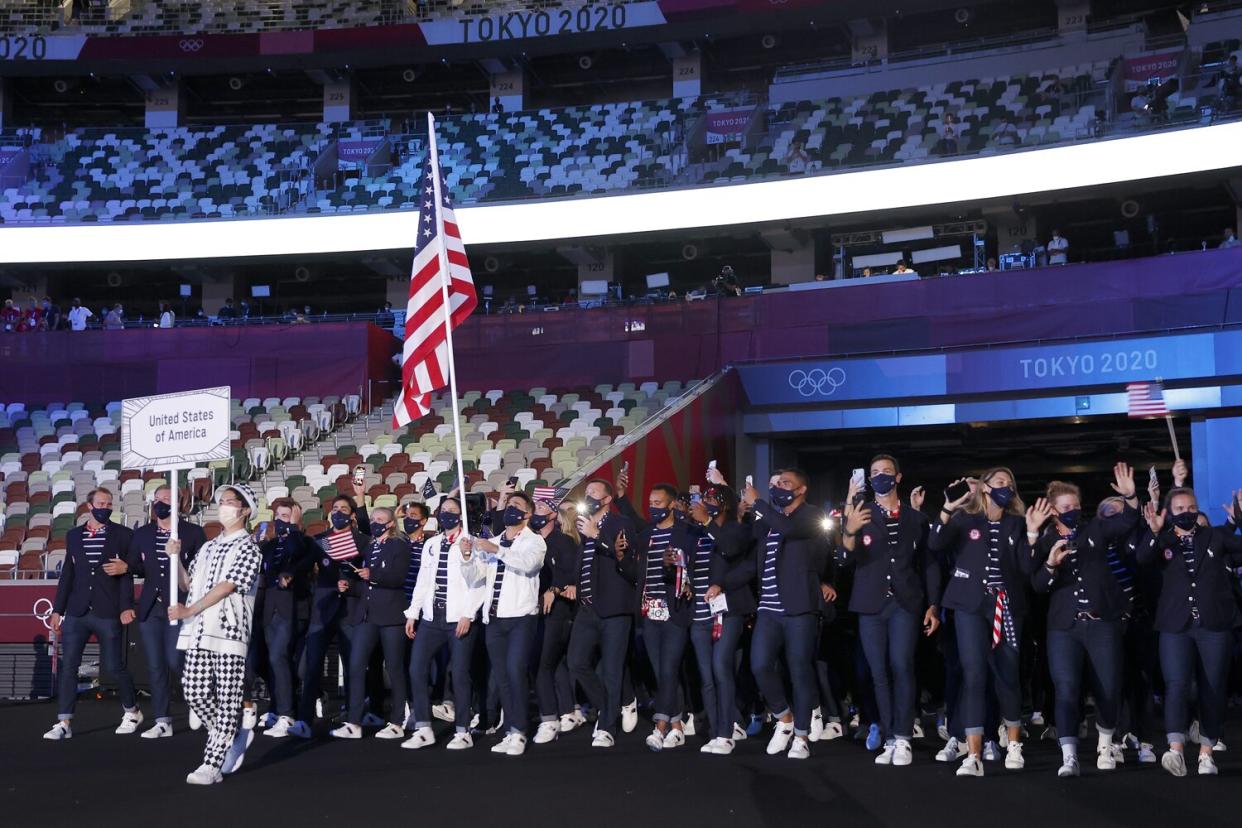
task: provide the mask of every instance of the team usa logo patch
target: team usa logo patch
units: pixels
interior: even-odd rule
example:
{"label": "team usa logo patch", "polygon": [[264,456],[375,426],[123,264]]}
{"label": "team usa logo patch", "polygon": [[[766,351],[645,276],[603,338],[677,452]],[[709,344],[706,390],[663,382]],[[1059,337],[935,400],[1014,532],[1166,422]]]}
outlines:
{"label": "team usa logo patch", "polygon": [[1164,551],[1164,558],[1167,560],[1172,560],[1174,554],[1172,549],[1166,548]]}
{"label": "team usa logo patch", "polygon": [[980,530],[976,529],[972,529],[969,535],[970,539],[976,541],[981,538],[981,534]]}
{"label": "team usa logo patch", "polygon": [[871,535],[863,535],[863,542],[864,546],[869,546],[873,543],[873,539]]}

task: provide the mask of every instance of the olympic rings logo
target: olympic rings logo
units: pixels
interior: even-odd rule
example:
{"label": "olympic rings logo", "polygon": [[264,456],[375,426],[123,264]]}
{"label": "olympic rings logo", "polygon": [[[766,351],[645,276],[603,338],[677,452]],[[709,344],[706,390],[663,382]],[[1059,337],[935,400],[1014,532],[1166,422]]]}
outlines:
{"label": "olympic rings logo", "polygon": [[200,38],[195,38],[193,39],[183,39],[179,41],[179,47],[184,52],[198,52],[205,46],[204,41]]}
{"label": "olympic rings logo", "polygon": [[32,608],[32,613],[36,619],[40,621],[50,632],[51,628],[51,622],[50,618],[53,613],[53,606],[51,601],[46,598],[41,598],[36,600]]}
{"label": "olympic rings logo", "polygon": [[803,396],[808,398],[816,395],[830,396],[846,382],[846,372],[841,367],[834,367],[826,371],[822,369],[816,368],[806,371],[799,369],[791,371],[788,378],[789,385]]}

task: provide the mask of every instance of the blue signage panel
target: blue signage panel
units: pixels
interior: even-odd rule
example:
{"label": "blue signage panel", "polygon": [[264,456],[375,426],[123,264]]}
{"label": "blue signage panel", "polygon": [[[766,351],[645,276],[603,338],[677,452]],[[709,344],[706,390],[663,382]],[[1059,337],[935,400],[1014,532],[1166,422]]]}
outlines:
{"label": "blue signage panel", "polygon": [[941,354],[872,359],[812,360],[795,363],[738,366],[737,371],[750,403],[755,406],[813,404],[823,405],[839,401],[936,396],[945,394],[945,356]]}
{"label": "blue signage panel", "polygon": [[947,391],[951,394],[1041,390],[1074,386],[1121,384],[1138,381],[1215,377],[1215,347],[1212,333],[1107,341],[1091,341],[959,352],[947,355]]}

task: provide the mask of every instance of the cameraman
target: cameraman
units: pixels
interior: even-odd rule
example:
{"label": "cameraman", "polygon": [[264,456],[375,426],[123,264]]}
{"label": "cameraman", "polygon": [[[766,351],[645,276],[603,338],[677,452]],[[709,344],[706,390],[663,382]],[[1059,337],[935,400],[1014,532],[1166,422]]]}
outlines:
{"label": "cameraman", "polygon": [[724,296],[733,297],[740,296],[744,293],[740,284],[739,284],[731,266],[726,265],[722,269],[719,275],[713,279],[710,292],[714,292],[717,296]]}

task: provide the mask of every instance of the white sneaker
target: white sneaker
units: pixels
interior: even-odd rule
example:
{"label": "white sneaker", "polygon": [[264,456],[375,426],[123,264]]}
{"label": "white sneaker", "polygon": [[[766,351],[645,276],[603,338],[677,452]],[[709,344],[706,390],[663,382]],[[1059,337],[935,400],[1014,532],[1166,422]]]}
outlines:
{"label": "white sneaker", "polygon": [[663,748],[668,749],[679,747],[685,744],[685,735],[684,731],[676,728],[670,728],[663,741]]}
{"label": "white sneaker", "polygon": [[294,725],[294,721],[290,718],[286,716],[280,716],[273,723],[268,726],[264,732],[265,737],[280,738],[284,738],[288,736],[290,732],[290,728]]}
{"label": "white sneaker", "polygon": [[119,735],[128,735],[137,731],[138,727],[144,720],[144,716],[141,710],[125,711],[120,724],[114,732]]}
{"label": "white sneaker", "polygon": [[202,726],[201,720],[193,710],[190,710],[188,717],[188,725],[191,731],[198,731]]}
{"label": "white sneaker", "polygon": [[504,726],[504,715],[502,710],[495,723],[494,723],[485,731],[485,735],[494,735],[502,730]]}
{"label": "white sneaker", "polygon": [[441,703],[433,705],[431,709],[433,718],[443,721],[451,723],[455,721],[455,708],[453,702],[449,701],[445,701]]}
{"label": "white sneaker", "polygon": [[912,736],[913,739],[920,739],[924,738],[925,734],[922,724],[917,720],[913,723]]}
{"label": "white sneaker", "polygon": [[950,737],[943,748],[936,754],[935,760],[939,762],[952,762],[967,755],[968,751],[965,745],[959,743],[956,738]]}
{"label": "white sneaker", "polygon": [[895,743],[892,758],[892,764],[895,766],[909,766],[912,762],[912,748],[910,742],[904,739],[897,739]]}
{"label": "white sneaker", "polygon": [[735,745],[734,740],[719,738],[715,740],[716,744],[715,748],[711,752],[715,755],[729,755],[734,751]]}
{"label": "white sneaker", "polygon": [[1218,770],[1212,753],[1200,753],[1198,761],[1198,774],[1202,776],[1205,775],[1218,775]]}
{"label": "white sneaker", "polygon": [[732,741],[739,741],[747,739],[748,737],[747,731],[739,724],[735,722],[732,728]]}
{"label": "white sneaker", "polygon": [[389,740],[404,739],[406,734],[403,726],[395,723],[387,723],[383,728],[374,734],[374,738],[385,740]]}
{"label": "white sneaker", "polygon": [[773,734],[766,748],[767,755],[775,755],[785,752],[789,747],[790,742],[793,737],[793,722],[785,723],[777,721],[774,728]]}
{"label": "white sneaker", "polygon": [[562,715],[559,722],[560,732],[567,733],[572,731],[586,724],[586,717],[582,714],[580,710],[576,710],[572,713]]}
{"label": "white sneaker", "polygon": [[793,738],[791,746],[788,753],[788,758],[800,760],[810,758],[810,754],[809,743],[806,737],[798,736]]}
{"label": "white sneaker", "polygon": [[1154,746],[1149,743],[1140,743],[1138,750],[1138,761],[1142,764],[1147,764],[1156,763],[1158,759],[1154,752]]}
{"label": "white sneaker", "polygon": [[654,752],[659,752],[663,749],[665,735],[655,728],[646,738],[645,743],[648,748]]}
{"label": "white sneaker", "polygon": [[1187,736],[1190,743],[1200,744],[1200,725],[1198,720],[1193,720],[1189,726]]}
{"label": "white sneaker", "polygon": [[306,721],[297,720],[288,729],[288,734],[304,739],[309,739],[313,734],[310,726]]}
{"label": "white sneaker", "polygon": [[875,765],[891,765],[893,761],[893,757],[895,749],[894,743],[890,742],[884,744],[880,752],[876,757],[874,761]]}
{"label": "white sneaker", "polygon": [[140,738],[149,739],[165,738],[173,736],[173,730],[171,724],[157,721],[153,726],[142,733]]}
{"label": "white sneaker", "polygon": [[998,743],[1001,749],[1006,749],[1009,742],[1008,733],[1008,729],[1004,724],[998,725]]}
{"label": "white sneaker", "polygon": [[1164,753],[1161,759],[1161,765],[1167,772],[1176,777],[1183,777],[1187,775],[1187,769],[1183,753],[1170,749]]}
{"label": "white sneaker", "polygon": [[638,721],[638,713],[636,700],[632,700],[629,704],[623,705],[621,709],[621,724],[623,732],[628,733],[632,732],[636,729]]}
{"label": "white sneaker", "polygon": [[706,754],[713,754],[718,744],[723,740],[719,737],[715,737],[700,747],[700,752]]}
{"label": "white sneaker", "polygon": [[362,731],[359,726],[349,723],[345,723],[329,732],[332,738],[356,740],[362,738]]}
{"label": "white sneaker", "polygon": [[1216,743],[1213,746],[1213,752],[1223,752],[1227,751],[1227,747],[1223,739],[1218,739]]}
{"label": "white sneaker", "polygon": [[525,751],[527,743],[527,739],[524,735],[517,733],[510,733],[511,738],[507,754],[514,757],[523,755]]}
{"label": "white sneaker", "polygon": [[1080,773],[1080,766],[1077,758],[1069,758],[1064,760],[1057,772],[1057,776],[1061,778],[1079,777]]}
{"label": "white sneaker", "polygon": [[812,710],[811,720],[808,738],[811,742],[816,742],[820,740],[824,729],[824,721],[821,708],[817,707]]}
{"label": "white sneaker", "polygon": [[829,741],[839,739],[844,736],[844,731],[841,723],[836,721],[829,721],[824,724],[823,732],[820,737],[820,741]]}
{"label": "white sneaker", "polygon": [[322,697],[316,699],[315,704],[315,718],[320,719],[326,718],[324,714],[324,701]]}
{"label": "white sneaker", "polygon": [[196,770],[187,775],[186,782],[192,785],[210,785],[222,783],[223,779],[221,772],[208,765],[204,764],[199,766]]}
{"label": "white sneaker", "polygon": [[413,732],[411,736],[402,743],[401,747],[405,749],[417,749],[429,746],[435,743],[434,733],[430,727],[420,727]]}
{"label": "white sneaker", "polygon": [[361,724],[364,727],[381,727],[387,723],[384,720],[371,712],[367,712],[363,717]]}
{"label": "white sneaker", "polygon": [[1007,769],[1014,770],[1024,769],[1025,761],[1022,750],[1023,746],[1021,742],[1010,741],[1007,746],[1004,764]]}
{"label": "white sneaker", "polygon": [[64,740],[72,738],[72,730],[70,720],[60,720],[48,731],[43,736],[44,739],[51,740]]}
{"label": "white sneaker", "polygon": [[684,736],[692,736],[696,735],[696,731],[695,718],[693,713],[687,714],[683,722],[682,732]]}
{"label": "white sneaker", "polygon": [[496,744],[491,748],[491,752],[499,754],[508,754],[509,750],[510,744],[515,734],[511,732],[504,736],[502,740]]}
{"label": "white sneaker", "polygon": [[561,732],[561,724],[556,721],[546,721],[540,723],[533,740],[535,744],[546,744],[556,740]]}
{"label": "white sneaker", "polygon": [[243,706],[241,728],[245,730],[254,730],[257,724],[258,719],[257,708],[253,705],[248,706]]}
{"label": "white sneaker", "polygon": [[273,726],[277,722],[279,718],[275,712],[269,711],[264,716],[259,719],[257,726],[262,729],[269,728]]}
{"label": "white sneaker", "polygon": [[1115,753],[1111,745],[1106,745],[1098,748],[1096,765],[1098,769],[1104,771],[1111,770],[1115,770],[1117,766],[1117,761]]}
{"label": "white sneaker", "polygon": [[1030,723],[1032,727],[1042,727],[1046,723],[1042,711],[1037,710],[1032,712],[1030,719]]}
{"label": "white sneaker", "polygon": [[967,755],[957,770],[955,775],[959,777],[966,777],[971,776],[976,777],[980,777],[984,776],[984,767],[982,762],[978,756],[974,755]]}
{"label": "white sneaker", "polygon": [[465,750],[473,747],[473,741],[469,732],[456,732],[446,748],[450,750]]}
{"label": "white sneaker", "polygon": [[239,729],[236,733],[229,749],[226,753],[220,773],[227,775],[236,772],[243,764],[245,753],[253,741],[255,735],[253,729]]}
{"label": "white sneaker", "polygon": [[994,741],[986,741],[984,747],[982,757],[983,761],[998,761],[1001,757],[1001,752],[998,744]]}
{"label": "white sneaker", "polygon": [[612,748],[615,744],[615,740],[613,736],[606,731],[598,730],[594,733],[591,746],[598,748]]}

